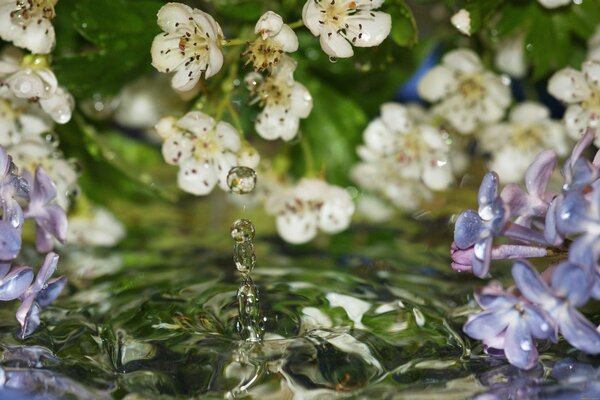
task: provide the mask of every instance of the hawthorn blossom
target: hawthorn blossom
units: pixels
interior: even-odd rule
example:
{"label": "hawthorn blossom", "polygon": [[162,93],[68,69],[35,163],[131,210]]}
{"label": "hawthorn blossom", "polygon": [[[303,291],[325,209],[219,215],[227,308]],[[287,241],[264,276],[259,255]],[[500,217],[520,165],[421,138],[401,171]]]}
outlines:
{"label": "hawthorn blossom", "polygon": [[42,56],[24,55],[14,48],[7,48],[0,57],[0,97],[7,98],[15,97],[39,104],[42,110],[46,113],[56,122],[62,124],[67,123],[71,118],[74,102],[73,97],[63,88],[59,86],[56,76],[48,66],[47,60]]}
{"label": "hawthorn blossom", "polygon": [[465,9],[461,9],[451,17],[451,23],[458,31],[467,36],[470,36],[471,30],[471,17],[469,12]]}
{"label": "hawthorn blossom", "polygon": [[519,78],[524,77],[527,72],[527,68],[528,66],[525,59],[525,38],[524,34],[517,34],[506,38],[499,43],[496,50],[494,60],[494,64],[497,69],[510,75]]}
{"label": "hawthorn blossom", "polygon": [[443,190],[450,186],[453,180],[452,168],[449,162],[450,148],[446,134],[425,122],[421,122],[421,117],[414,109],[395,103],[386,103],[381,106],[381,116],[370,122],[363,134],[364,143],[356,149],[362,161],[353,167],[351,173],[352,179],[365,189],[382,194],[396,205],[403,208],[415,208],[420,202],[428,197],[429,190]]}
{"label": "hawthorn blossom", "polygon": [[[238,154],[243,148],[239,134],[231,124],[223,121],[216,122],[213,118],[199,111],[191,111],[179,119],[168,117],[161,119],[155,128],[164,141],[162,148],[163,157],[167,163],[179,166],[178,181],[179,187],[185,191],[197,195],[207,195],[218,184],[221,189],[228,191],[227,176],[230,169],[239,164]],[[252,169],[257,165],[246,165]]]}
{"label": "hawthorn blossom", "polygon": [[532,102],[523,102],[511,110],[509,117],[510,121],[487,126],[481,134],[480,145],[485,152],[491,153],[490,169],[498,173],[502,180],[508,182],[516,182],[522,179],[526,170],[538,153],[546,149],[554,149],[559,156],[565,156],[569,149],[567,142],[566,131],[561,123],[551,120],[548,108],[538,103]]}
{"label": "hawthorn blossom", "polygon": [[500,120],[511,101],[510,91],[508,87],[499,76],[484,69],[477,54],[467,49],[457,49],[446,54],[442,60],[442,64],[435,67],[428,71],[418,83],[418,93],[424,99],[435,104],[432,110],[434,114],[438,114],[448,121],[452,127],[462,134],[472,134],[480,124],[488,124]]}
{"label": "hawthorn blossom", "polygon": [[110,247],[115,245],[124,237],[126,232],[122,223],[108,210],[99,206],[88,206],[81,210],[77,210],[69,219],[69,225],[67,235],[67,240],[69,244],[84,246],[105,247]]}
{"label": "hawthorn blossom", "polygon": [[64,276],[58,278],[50,279],[57,267],[59,257],[56,253],[50,252],[46,256],[44,261],[34,281],[25,291],[21,296],[22,303],[16,312],[17,319],[21,325],[21,337],[24,338],[34,332],[40,324],[39,314],[42,308],[46,307],[56,299],[66,284],[67,280]]}
{"label": "hawthorn blossom", "polygon": [[24,48],[34,53],[41,54],[45,54],[50,53],[55,44],[55,33],[52,21],[55,16],[55,12],[54,8],[58,0],[0,0],[0,38],[6,41],[12,42],[16,46]]}
{"label": "hawthorn blossom", "polygon": [[54,246],[54,238],[64,243],[67,236],[67,217],[64,209],[58,205],[52,203],[56,196],[57,192],[53,182],[41,165],[37,166],[34,177],[27,170],[23,174],[24,178],[27,180],[31,189],[28,206],[24,214],[25,218],[31,218],[35,220],[36,224],[36,247],[39,252],[48,252],[52,250]]}
{"label": "hawthorn blossom", "polygon": [[285,188],[270,194],[265,203],[265,211],[276,215],[276,222],[278,234],[286,241],[295,244],[305,243],[315,237],[318,229],[331,234],[340,232],[349,226],[354,210],[354,205],[350,196],[344,189],[329,184],[319,179],[304,178],[295,186]]}
{"label": "hawthorn blossom", "polygon": [[248,57],[246,64],[252,63],[253,67],[255,71],[261,71],[275,67],[281,60],[281,54],[295,52],[298,48],[298,40],[296,34],[288,25],[283,23],[282,17],[272,11],[268,11],[260,17],[255,27],[255,32],[259,37],[248,44],[248,49],[242,54]]}
{"label": "hawthorn blossom", "polygon": [[[600,115],[600,59],[583,62],[581,72],[570,67],[565,68],[554,74],[548,83],[548,90],[550,94],[567,104],[568,106],[564,116],[564,122],[566,126],[568,134],[575,139],[579,139],[585,132],[588,126],[597,126],[596,116]],[[600,145],[600,137],[596,136],[595,141],[595,145]]]}
{"label": "hawthorn blossom", "polygon": [[546,8],[552,9],[555,8],[563,6],[571,3],[571,0],[538,0],[539,3]]}
{"label": "hawthorn blossom", "polygon": [[587,58],[589,60],[600,60],[600,25],[598,25],[595,30],[594,34],[588,39],[587,44],[588,49]]}
{"label": "hawthorn blossom", "polygon": [[294,80],[293,75],[297,62],[288,57],[282,57],[278,66],[273,70],[271,75],[264,80],[256,73],[249,74],[245,80],[249,89],[254,96],[254,102],[258,102],[263,109],[256,118],[255,127],[258,134],[265,139],[270,140],[282,139],[289,142],[297,135],[301,119],[307,118],[313,107],[312,97],[306,87]]}
{"label": "hawthorn blossom", "polygon": [[158,71],[167,73],[174,72],[171,82],[173,88],[179,91],[188,91],[195,87],[202,75],[206,80],[218,73],[223,64],[223,55],[221,49],[221,42],[224,36],[220,26],[210,15],[198,9],[194,9],[184,4],[171,2],[166,4],[157,12],[157,23],[164,33],[159,34],[154,38],[151,49],[152,64]]}
{"label": "hawthorn blossom", "polygon": [[553,320],[544,311],[512,294],[491,285],[475,294],[475,298],[484,311],[480,313],[470,316],[463,328],[464,332],[471,337],[489,343],[493,348],[502,349],[510,363],[520,368],[529,369],[533,367],[537,361],[538,355],[534,339],[549,339],[556,342],[556,328]]}
{"label": "hawthorn blossom", "polygon": [[32,108],[27,102],[16,98],[8,99],[0,97],[0,146],[7,147],[15,145],[24,140],[31,139],[40,138],[42,134],[52,130],[53,124],[51,120],[45,115]]}
{"label": "hawthorn blossom", "polygon": [[324,52],[331,57],[340,58],[347,58],[353,56],[354,52],[351,46],[362,47],[372,47],[381,44],[391,31],[391,15],[380,11],[373,11],[383,4],[384,0],[307,0],[302,10],[302,19],[304,24],[314,36],[320,37],[320,43]]}

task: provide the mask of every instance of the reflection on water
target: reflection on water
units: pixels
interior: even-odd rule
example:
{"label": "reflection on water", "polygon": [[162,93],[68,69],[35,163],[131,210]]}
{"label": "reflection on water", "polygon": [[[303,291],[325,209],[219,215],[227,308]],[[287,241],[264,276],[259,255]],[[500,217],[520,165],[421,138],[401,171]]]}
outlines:
{"label": "reflection on water", "polygon": [[[535,369],[524,372],[506,364],[502,359],[486,357],[478,346],[474,347],[459,329],[472,304],[470,294],[479,281],[469,276],[457,275],[448,269],[447,242],[424,234],[415,226],[409,235],[358,227],[336,237],[324,247],[287,247],[275,239],[257,238],[255,245],[261,267],[254,270],[252,279],[260,288],[261,313],[265,317],[263,342],[240,340],[237,329],[239,276],[232,267],[230,251],[231,239],[222,247],[183,246],[150,254],[125,248],[118,254],[94,254],[86,263],[79,252],[60,268],[71,277],[82,262],[87,270],[72,281],[69,293],[46,311],[41,329],[23,342],[18,340],[9,308],[0,309],[4,316],[0,325],[2,398],[14,398],[14,390],[54,398],[104,399],[203,398],[308,399],[351,398],[466,399],[594,398],[600,395],[599,373],[594,360],[575,352],[545,356]],[[94,265],[104,265],[106,273],[94,274]],[[257,298],[250,289],[244,293],[248,302]],[[423,233],[432,228],[423,223]]]}

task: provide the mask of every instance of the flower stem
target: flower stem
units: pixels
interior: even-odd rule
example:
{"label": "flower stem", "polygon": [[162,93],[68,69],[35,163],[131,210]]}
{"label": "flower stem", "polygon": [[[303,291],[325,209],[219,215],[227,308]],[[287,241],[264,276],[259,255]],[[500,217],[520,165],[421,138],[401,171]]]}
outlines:
{"label": "flower stem", "polygon": [[304,26],[304,24],[302,20],[299,20],[292,23],[288,24],[290,28],[294,29],[299,28],[303,26]]}
{"label": "flower stem", "polygon": [[231,39],[226,39],[222,41],[222,46],[225,47],[238,46],[247,44],[249,41],[250,40],[239,38],[235,38]]}
{"label": "flower stem", "polygon": [[309,177],[316,176],[316,174],[314,162],[314,158],[310,146],[305,138],[302,138],[300,141],[303,157],[305,165],[305,176]]}

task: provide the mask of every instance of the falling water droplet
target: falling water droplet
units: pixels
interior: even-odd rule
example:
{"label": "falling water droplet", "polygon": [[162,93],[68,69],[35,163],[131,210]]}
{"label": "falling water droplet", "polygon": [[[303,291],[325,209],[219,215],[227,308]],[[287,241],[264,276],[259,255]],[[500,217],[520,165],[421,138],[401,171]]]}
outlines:
{"label": "falling water droplet", "polygon": [[245,242],[241,243],[235,243],[234,248],[234,260],[236,267],[241,274],[247,275],[251,273],[254,268],[256,264],[256,257],[254,251],[254,244],[250,242]]}
{"label": "falling water droplet", "polygon": [[237,326],[239,335],[247,341],[251,341],[255,342],[261,340],[263,335],[264,331],[261,327],[261,323],[259,301],[259,293],[251,278],[249,276],[244,278],[240,287],[237,292],[239,317]]}
{"label": "falling water droplet", "polygon": [[232,225],[230,230],[231,236],[235,242],[239,243],[252,241],[255,236],[255,229],[251,221],[244,219],[237,219]]}
{"label": "falling water droplet", "polygon": [[53,132],[46,132],[43,137],[46,143],[50,144],[54,147],[57,147],[59,143],[59,139],[57,134]]}
{"label": "falling water droplet", "polygon": [[335,57],[329,57],[329,61],[332,63],[335,63],[339,60]]}
{"label": "falling water droplet", "polygon": [[240,194],[246,194],[252,192],[256,186],[257,178],[256,172],[251,168],[243,166],[234,166],[229,172],[227,176],[227,183],[230,189],[233,193]]}

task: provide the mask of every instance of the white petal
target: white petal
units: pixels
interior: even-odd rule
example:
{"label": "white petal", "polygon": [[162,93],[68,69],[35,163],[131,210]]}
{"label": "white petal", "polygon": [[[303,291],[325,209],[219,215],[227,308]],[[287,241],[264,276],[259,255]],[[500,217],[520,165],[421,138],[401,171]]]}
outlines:
{"label": "white petal", "polygon": [[444,116],[459,133],[464,134],[468,134],[472,133],[475,129],[477,125],[476,121],[479,116],[475,115],[473,110],[461,108],[453,112],[450,112],[443,114]]}
{"label": "white petal", "polygon": [[218,176],[219,186],[222,190],[226,191],[230,191],[227,181],[227,177],[229,172],[233,167],[237,165],[237,158],[235,154],[229,152],[220,153],[216,158],[214,158],[217,176]]}
{"label": "white petal", "polygon": [[547,8],[556,8],[565,5],[569,4],[572,0],[538,0],[540,4]]}
{"label": "white petal", "polygon": [[350,196],[344,189],[337,187],[330,187],[327,193],[327,199],[319,211],[319,220],[318,224],[320,229],[328,233],[337,233],[347,228],[350,224],[352,215],[354,212],[354,205]]}
{"label": "white petal", "polygon": [[307,201],[311,201],[323,199],[326,195],[326,194],[330,187],[326,182],[320,179],[312,178],[302,178],[298,183],[294,189],[294,194],[296,198]]}
{"label": "white petal", "polygon": [[185,24],[189,23],[189,19],[192,15],[192,9],[187,5],[179,3],[167,3],[157,12],[157,23],[162,30],[169,33],[175,32],[180,24]]}
{"label": "white petal", "polygon": [[459,49],[448,52],[442,59],[443,64],[452,69],[464,73],[473,73],[481,70],[482,68],[481,62],[479,58],[476,53],[471,50],[467,49]]}
{"label": "white petal", "polygon": [[451,168],[450,163],[445,160],[438,160],[444,164],[439,165],[436,163],[435,165],[427,164],[423,172],[422,178],[424,183],[428,187],[433,190],[443,190],[448,188],[453,181],[453,177]]}
{"label": "white petal", "polygon": [[504,115],[505,111],[504,106],[499,104],[491,98],[487,97],[480,102],[479,110],[470,110],[474,115],[472,116],[481,121],[488,123],[496,122],[500,120]]}
{"label": "white petal", "polygon": [[172,35],[166,36],[162,33],[154,37],[151,48],[152,64],[159,72],[172,72],[176,70],[179,65],[183,62],[184,58],[178,48],[180,37]]}
{"label": "white petal", "polygon": [[369,123],[363,134],[363,138],[366,145],[371,149],[380,154],[389,154],[395,150],[395,135],[389,127],[385,124],[381,118],[377,118]]}
{"label": "white petal", "polygon": [[307,211],[308,212],[298,213],[287,212],[276,217],[276,224],[279,235],[286,241],[290,243],[297,244],[305,243],[314,238],[317,232],[317,216],[315,213]]}
{"label": "white petal", "polygon": [[412,127],[412,122],[409,117],[407,108],[402,105],[398,103],[393,103],[389,102],[384,104],[380,106],[381,118],[388,129],[397,132],[408,132]]}
{"label": "white petal", "polygon": [[431,149],[440,150],[445,152],[449,150],[444,138],[438,129],[428,125],[422,125],[418,127],[418,132],[422,139],[427,145]]}
{"label": "white petal", "polygon": [[350,27],[349,31],[354,33],[347,36],[354,46],[361,47],[371,47],[379,45],[390,34],[391,28],[391,16],[386,13],[377,11],[373,12],[365,11],[358,13],[349,19],[348,23]]}
{"label": "white petal", "polygon": [[217,184],[218,178],[213,166],[206,162],[199,162],[194,160],[190,160],[182,165],[178,173],[178,184],[181,189],[195,195],[205,195],[211,192],[215,185]]}
{"label": "white petal", "polygon": [[578,105],[572,105],[567,108],[564,116],[564,120],[567,132],[571,138],[578,140],[585,132],[590,122],[591,113]]}
{"label": "white petal", "polygon": [[184,134],[176,134],[168,137],[162,145],[162,154],[165,161],[166,162],[171,165],[176,165],[187,160],[192,157],[194,144],[190,137]]}
{"label": "white petal", "polygon": [[465,9],[461,9],[451,17],[451,22],[454,27],[460,32],[465,35],[470,36],[471,30],[471,19],[469,11]]}
{"label": "white petal", "polygon": [[74,100],[70,93],[69,93],[60,86],[51,97],[46,98],[42,98],[39,102],[43,110],[51,116],[53,120],[60,124],[64,124],[70,121],[74,105]]}
{"label": "white petal", "polygon": [[295,115],[300,118],[307,118],[311,111],[313,106],[313,102],[311,94],[305,86],[297,82],[294,82],[291,92],[290,103],[290,111]]}
{"label": "white petal", "polygon": [[[13,40],[14,45],[27,49],[35,54],[46,54],[51,52],[55,42],[55,32],[52,23],[46,19],[40,19],[35,21],[31,20],[29,24],[26,25],[26,30],[15,36]],[[37,21],[42,21],[38,25]]]}
{"label": "white petal", "polygon": [[582,67],[582,71],[586,80],[591,87],[595,87],[596,89],[600,89],[600,61],[595,61],[587,61],[583,63]]}
{"label": "white petal", "polygon": [[572,68],[568,67],[559,71],[553,75],[548,84],[548,91],[554,97],[567,103],[575,103],[583,101],[588,97],[590,93],[588,85],[582,73]]}
{"label": "white petal", "polygon": [[187,91],[193,89],[199,80],[202,72],[202,66],[197,63],[193,62],[182,68],[179,68],[171,80],[171,84],[174,89],[180,91]]}
{"label": "white petal", "polygon": [[393,210],[390,206],[385,203],[378,197],[370,195],[363,195],[358,199],[357,206],[357,213],[366,217],[369,221],[374,222],[382,222],[389,221],[393,216]]}
{"label": "white petal", "polygon": [[421,79],[418,84],[418,92],[421,97],[427,101],[433,102],[445,96],[456,88],[456,78],[454,73],[448,68],[444,66],[436,66],[429,70]]}
{"label": "white petal", "polygon": [[219,72],[223,65],[224,59],[223,54],[220,48],[217,44],[209,44],[209,60],[207,69],[205,73],[205,78],[207,79],[213,76]]}
{"label": "white petal", "polygon": [[258,151],[254,148],[250,146],[246,145],[238,154],[238,160],[237,164],[241,166],[245,166],[253,169],[257,168],[260,162],[260,155]]}
{"label": "white petal", "polygon": [[548,108],[541,104],[536,102],[529,101],[525,101],[516,106],[510,113],[510,121],[515,122],[534,122],[544,120],[549,118],[550,114]]}
{"label": "white petal", "polygon": [[220,141],[224,148],[233,152],[237,152],[241,147],[241,140],[238,131],[230,124],[221,120],[216,126],[215,131]]}
{"label": "white petal", "polygon": [[46,94],[45,85],[40,77],[29,69],[25,70],[21,70],[10,77],[6,80],[16,97],[27,99],[30,98],[38,98],[45,97]]}
{"label": "white petal", "polygon": [[213,130],[215,123],[214,119],[206,114],[199,111],[190,111],[177,121],[176,125],[180,128],[196,134],[197,135],[201,135]]}
{"label": "white petal", "polygon": [[274,36],[272,40],[277,42],[282,48],[282,50],[289,53],[294,52],[298,49],[298,39],[294,31],[288,25],[284,25],[281,30],[278,34]]}
{"label": "white petal", "polygon": [[276,105],[277,106],[266,107],[258,116],[255,125],[255,129],[260,136],[268,140],[273,140],[281,137],[284,140],[288,141],[294,138],[298,132],[299,124],[299,118],[288,111],[286,114],[286,108]]}
{"label": "white petal", "polygon": [[501,71],[515,77],[522,77],[527,73],[527,68],[524,51],[524,35],[516,35],[505,40],[500,43],[494,58],[495,66]]}
{"label": "white petal", "polygon": [[274,36],[279,33],[284,25],[283,20],[281,16],[272,11],[268,11],[261,16],[255,26],[255,33],[261,35],[263,40],[270,36]]}
{"label": "white petal", "polygon": [[337,33],[337,30],[334,26],[328,25],[321,31],[320,42],[322,48],[325,53],[331,57],[340,58],[346,58],[351,57],[354,53],[351,45],[341,34]]}
{"label": "white petal", "polygon": [[485,72],[483,76],[486,93],[486,95],[490,98],[501,107],[505,108],[509,106],[512,100],[510,89],[497,75],[490,72]]}
{"label": "white petal", "polygon": [[159,136],[166,139],[175,134],[179,133],[179,129],[176,126],[177,120],[173,117],[166,117],[159,120],[157,124],[155,125],[155,129]]}
{"label": "white petal", "polygon": [[320,36],[323,26],[319,22],[321,15],[321,7],[313,0],[307,0],[303,7],[302,14],[302,19],[304,24],[311,32],[315,36]]}

